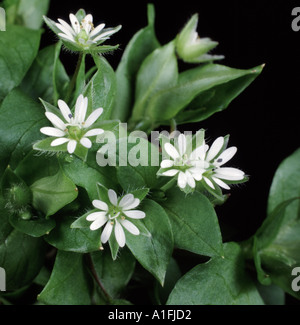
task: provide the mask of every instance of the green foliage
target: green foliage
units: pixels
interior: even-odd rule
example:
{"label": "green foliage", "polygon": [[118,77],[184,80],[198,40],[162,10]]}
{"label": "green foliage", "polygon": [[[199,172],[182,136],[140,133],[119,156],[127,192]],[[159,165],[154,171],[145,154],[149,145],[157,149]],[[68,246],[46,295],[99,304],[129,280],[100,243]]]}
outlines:
{"label": "green foliage", "polygon": [[[299,299],[299,294],[291,286],[293,268],[300,265],[299,217],[300,175],[300,150],[296,151],[278,167],[270,191],[266,219],[254,235],[243,243],[224,242],[215,206],[225,204],[228,194],[223,194],[222,186],[213,188],[199,178],[192,191],[182,191],[176,183],[177,178],[168,179],[161,174],[167,169],[161,166],[163,141],[173,141],[173,136],[161,135],[156,144],[146,135],[162,126],[169,125],[174,132],[177,124],[200,122],[225,109],[261,73],[263,66],[243,70],[212,63],[217,57],[205,54],[218,43],[205,39],[201,46],[189,43],[190,33],[195,32],[197,20],[196,14],[182,32],[166,44],[160,44],[156,38],[154,5],[148,4],[148,25],[138,31],[129,42],[119,64],[115,70],[101,53],[114,50],[117,46],[102,45],[86,50],[63,39],[44,48],[40,45],[42,21],[56,33],[60,32],[54,20],[46,17],[49,1],[21,0],[6,0],[3,4],[7,12],[8,31],[1,33],[0,55],[0,266],[6,270],[8,292],[0,292],[0,303],[19,303],[33,287],[40,292],[34,302],[49,305],[127,305],[140,303],[138,293],[142,290],[151,296],[151,303],[175,305],[283,304],[283,295],[287,293]],[[71,140],[69,127],[78,128],[79,135],[91,114],[101,106],[104,112],[84,130],[92,131],[89,139],[81,137],[76,138],[76,150],[72,152],[64,140],[57,146],[52,141],[64,138]],[[217,158],[228,159],[232,152],[226,150],[229,136],[224,136],[221,146],[206,167],[211,174],[219,169]],[[60,56],[63,46],[78,53],[79,62],[70,76]],[[198,148],[204,144],[204,129],[187,140],[194,145],[179,158],[189,158],[197,139],[201,140]],[[226,184],[246,182],[247,177],[236,179],[234,175]],[[92,67],[86,72],[88,54],[92,56]],[[85,11],[81,9],[76,14],[80,22],[85,16]],[[75,105],[81,93],[84,97],[81,107]],[[179,59],[194,65],[181,68]],[[76,112],[85,115],[83,120],[75,120]],[[41,128],[47,128],[51,135],[46,136],[41,133]],[[125,237],[124,248],[119,240]],[[109,235],[106,241],[102,238],[103,234]]]}

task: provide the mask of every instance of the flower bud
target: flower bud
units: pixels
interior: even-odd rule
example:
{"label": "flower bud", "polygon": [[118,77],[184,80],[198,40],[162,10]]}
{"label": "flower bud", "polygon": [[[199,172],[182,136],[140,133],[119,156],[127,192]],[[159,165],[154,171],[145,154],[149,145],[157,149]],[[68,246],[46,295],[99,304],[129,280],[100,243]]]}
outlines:
{"label": "flower bud", "polygon": [[198,23],[198,14],[194,14],[182,30],[178,35],[176,39],[176,50],[179,57],[184,61],[190,63],[198,63],[215,60],[223,59],[225,57],[221,56],[209,55],[207,53],[218,45],[218,42],[213,41],[209,38],[200,38],[196,30]]}
{"label": "flower bud", "polygon": [[32,193],[30,189],[26,186],[22,184],[13,184],[6,192],[6,193],[5,197],[8,203],[8,205],[9,209],[13,212],[17,212],[21,210],[30,204],[32,200]]}

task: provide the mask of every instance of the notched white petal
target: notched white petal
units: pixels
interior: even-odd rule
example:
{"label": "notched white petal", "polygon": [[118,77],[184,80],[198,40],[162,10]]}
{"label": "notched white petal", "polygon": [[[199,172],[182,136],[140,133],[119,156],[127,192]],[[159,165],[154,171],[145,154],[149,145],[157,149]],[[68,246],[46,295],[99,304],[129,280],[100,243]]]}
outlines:
{"label": "notched white petal", "polygon": [[118,204],[118,200],[117,195],[115,191],[111,189],[109,189],[108,192],[108,196],[111,203],[115,206],[119,205]]}
{"label": "notched white petal", "polygon": [[180,156],[177,150],[172,144],[168,143],[167,142],[164,146],[164,148],[167,154],[175,160],[176,159],[180,157]]}
{"label": "notched white petal", "polygon": [[146,216],[145,212],[138,210],[132,210],[128,211],[123,211],[124,214],[128,217],[134,219],[142,219],[146,217]]}
{"label": "notched white petal", "polygon": [[93,200],[92,203],[94,207],[100,210],[107,211],[108,211],[108,207],[107,203],[104,202],[100,200]]}

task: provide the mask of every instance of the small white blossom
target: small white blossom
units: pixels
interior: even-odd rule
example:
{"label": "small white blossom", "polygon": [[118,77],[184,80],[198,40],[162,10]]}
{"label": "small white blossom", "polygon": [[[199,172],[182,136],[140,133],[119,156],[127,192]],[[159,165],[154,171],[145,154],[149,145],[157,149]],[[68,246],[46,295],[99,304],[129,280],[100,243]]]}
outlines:
{"label": "small white blossom", "polygon": [[237,168],[227,167],[221,167],[231,159],[237,152],[237,148],[233,146],[223,150],[224,145],[225,141],[224,137],[218,137],[213,143],[210,148],[207,145],[203,144],[203,150],[201,154],[197,154],[194,158],[198,163],[202,164],[206,164],[206,170],[203,174],[203,178],[207,185],[214,189],[215,189],[214,183],[225,189],[229,190],[231,188],[223,181],[242,181],[245,177],[245,173]]}
{"label": "small white blossom", "polygon": [[193,158],[195,154],[194,150],[189,157],[187,154],[187,143],[186,138],[184,134],[180,134],[178,137],[177,148],[170,143],[166,143],[164,146],[165,152],[169,155],[171,159],[166,159],[161,162],[161,168],[171,168],[166,171],[162,172],[162,175],[172,177],[178,174],[177,182],[178,186],[183,189],[188,185],[192,188],[195,188],[196,184],[195,180],[196,181],[200,181],[202,179],[202,175],[205,171],[206,162],[203,162],[203,166],[197,164]]}
{"label": "small white blossom", "polygon": [[172,177],[177,176],[177,183],[180,188],[183,189],[188,185],[192,189],[196,187],[196,181],[204,181],[210,188],[215,189],[215,183],[222,188],[229,190],[230,188],[226,181],[242,181],[245,177],[245,173],[237,168],[225,167],[221,167],[226,163],[234,156],[237,151],[237,147],[231,147],[224,150],[225,139],[222,137],[217,138],[210,147],[204,141],[202,145],[193,150],[191,154],[187,155],[187,144],[186,137],[182,134],[180,134],[177,141],[177,148],[171,144],[167,143],[164,145],[164,149],[171,159],[166,159],[161,162],[161,169],[168,169],[162,172],[161,175]]}
{"label": "small white blossom", "polygon": [[63,100],[59,100],[58,103],[59,108],[64,120],[63,120],[55,114],[51,112],[46,112],[45,115],[53,125],[53,127],[44,127],[40,129],[40,132],[48,136],[57,137],[51,142],[51,146],[58,146],[67,143],[67,150],[71,155],[75,150],[78,143],[87,148],[91,148],[92,144],[91,140],[88,138],[102,134],[105,130],[98,128],[90,129],[103,112],[103,108],[99,108],[93,111],[85,121],[88,104],[88,98],[80,95],[76,101],[74,117],[68,105]]}
{"label": "small white blossom", "polygon": [[133,194],[128,194],[118,199],[116,192],[111,189],[108,192],[109,203],[104,202],[100,200],[94,200],[92,203],[94,207],[101,211],[94,212],[90,214],[86,217],[86,220],[93,221],[89,228],[92,230],[96,230],[100,228],[105,225],[101,235],[101,242],[106,243],[109,239],[112,232],[114,228],[115,237],[120,247],[124,247],[126,241],[125,234],[123,227],[128,230],[131,234],[135,235],[139,235],[140,233],[139,229],[130,221],[126,218],[137,219],[141,219],[146,217],[145,212],[138,210],[134,210],[140,203],[140,199],[135,198]]}
{"label": "small white blossom", "polygon": [[92,46],[96,46],[102,43],[108,39],[122,27],[118,26],[114,28],[104,28],[105,24],[103,23],[94,28],[93,21],[93,16],[90,14],[86,15],[80,22],[74,14],[70,14],[69,17],[71,24],[69,24],[65,21],[61,19],[58,19],[58,23],[55,23],[56,27],[61,31],[58,36],[65,40],[74,44],[74,45],[84,49],[88,49]]}

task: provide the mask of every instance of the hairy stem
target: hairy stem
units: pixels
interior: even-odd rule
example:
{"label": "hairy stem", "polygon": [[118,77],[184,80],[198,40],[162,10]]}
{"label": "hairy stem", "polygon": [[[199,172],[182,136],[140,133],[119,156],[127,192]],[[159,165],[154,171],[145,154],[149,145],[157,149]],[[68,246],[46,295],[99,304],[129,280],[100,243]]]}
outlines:
{"label": "hairy stem", "polygon": [[79,55],[75,71],[69,85],[65,99],[66,102],[68,103],[71,97],[73,91],[75,87],[77,78],[79,73],[82,61],[84,57],[83,53],[81,52],[80,51]]}

